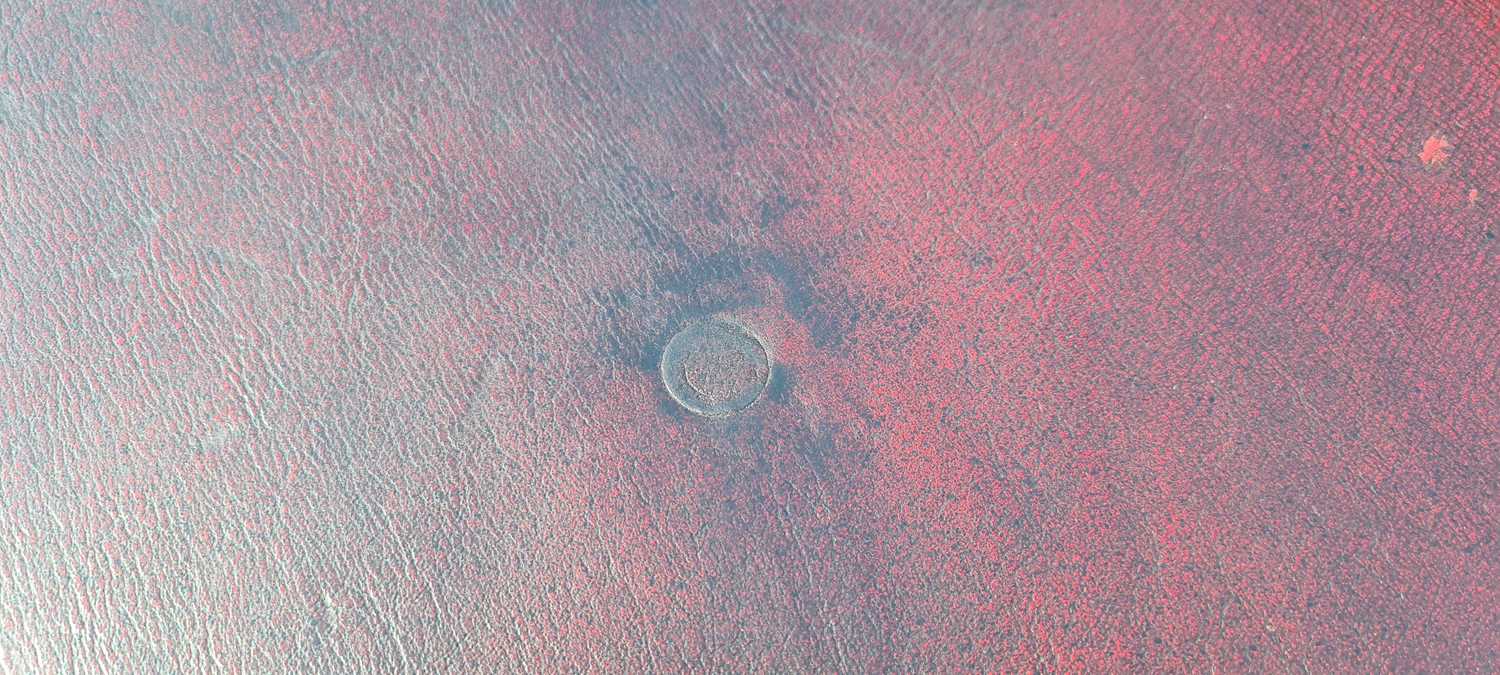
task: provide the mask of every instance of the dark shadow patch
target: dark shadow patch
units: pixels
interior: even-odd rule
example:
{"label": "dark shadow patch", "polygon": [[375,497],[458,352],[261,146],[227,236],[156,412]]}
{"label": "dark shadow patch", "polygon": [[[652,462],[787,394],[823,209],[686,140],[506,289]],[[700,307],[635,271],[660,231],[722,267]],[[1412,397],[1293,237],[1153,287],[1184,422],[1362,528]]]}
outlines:
{"label": "dark shadow patch", "polygon": [[794,382],[793,372],[790,367],[776,363],[773,354],[772,369],[770,380],[766,390],[766,397],[774,403],[785,404],[790,403],[790,396]]}
{"label": "dark shadow patch", "polygon": [[690,261],[658,272],[639,286],[595,295],[595,300],[604,307],[605,320],[609,328],[603,338],[605,352],[619,362],[654,374],[659,368],[662,348],[672,335],[690,321],[762,302],[760,295],[746,280],[750,262],[746,255],[736,247],[729,247],[707,256],[682,256],[674,259]]}
{"label": "dark shadow patch", "polygon": [[652,176],[633,163],[624,162],[614,175],[613,182],[624,202],[623,217],[637,228],[647,247],[654,250],[665,251],[679,258],[689,258],[690,251],[683,237],[669,225],[661,208],[676,200],[676,192],[669,182]]}
{"label": "dark shadow patch", "polygon": [[675,230],[665,223],[664,219],[654,214],[632,211],[626,214],[626,220],[634,226],[644,241],[646,248],[658,251],[667,250],[672,251],[674,255],[685,253],[688,249],[684,240]]}
{"label": "dark shadow patch", "polygon": [[697,259],[679,268],[662,272],[654,285],[655,289],[665,292],[681,295],[691,295],[709,283],[735,281],[743,278],[748,270],[746,256],[739,249],[731,247]]}
{"label": "dark shadow patch", "polygon": [[758,206],[758,212],[757,223],[762,230],[768,229],[776,226],[791,212],[806,205],[803,200],[792,200],[783,193],[778,192],[763,199]]}
{"label": "dark shadow patch", "polygon": [[[655,376],[659,369],[662,346],[689,321],[765,304],[767,299],[754,281],[768,277],[780,286],[785,312],[809,331],[814,346],[820,349],[843,349],[861,317],[854,300],[838,289],[821,291],[813,286],[811,278],[814,262],[800,259],[790,263],[785,258],[763,251],[749,251],[731,245],[706,256],[682,255],[670,259],[685,262],[657,272],[635,286],[594,294],[593,300],[604,308],[600,349],[612,360]],[[786,398],[785,387],[790,386],[790,373],[773,371],[773,381],[768,387],[768,395]]]}
{"label": "dark shadow patch", "polygon": [[[763,259],[765,267],[782,285],[785,309],[809,330],[814,346],[820,349],[838,349],[844,346],[850,333],[855,329],[859,320],[859,313],[852,300],[845,293],[826,300],[820,296],[819,291],[813,284],[808,264],[791,265],[776,256],[766,255]],[[829,311],[828,307],[849,307],[848,313]],[[825,290],[824,295],[833,295]]]}
{"label": "dark shadow patch", "polygon": [[794,452],[807,461],[811,466],[815,475],[821,478],[829,478],[829,471],[828,464],[835,454],[836,448],[833,429],[823,429],[818,431],[804,442],[795,443],[792,447]]}
{"label": "dark shadow patch", "polygon": [[700,191],[693,193],[692,200],[697,210],[705,220],[714,225],[723,225],[729,220],[728,215],[721,202],[716,196]]}
{"label": "dark shadow patch", "polygon": [[669,418],[675,423],[683,423],[688,420],[690,413],[685,409],[674,401],[668,396],[665,395],[658,398],[658,408],[663,415]]}

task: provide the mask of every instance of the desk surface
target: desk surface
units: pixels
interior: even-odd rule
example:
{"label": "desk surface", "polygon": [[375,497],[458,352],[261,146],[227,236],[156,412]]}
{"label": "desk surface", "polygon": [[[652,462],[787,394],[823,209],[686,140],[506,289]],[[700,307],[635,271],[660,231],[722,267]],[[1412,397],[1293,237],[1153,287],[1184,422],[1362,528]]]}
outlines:
{"label": "desk surface", "polygon": [[[1482,1],[1120,2],[614,2],[0,2],[0,672],[232,672],[688,670],[1479,671],[1500,668],[1500,242],[1500,6]],[[717,321],[744,331],[735,349],[686,349],[676,376],[707,402],[685,408],[662,381],[663,347],[682,329]]]}

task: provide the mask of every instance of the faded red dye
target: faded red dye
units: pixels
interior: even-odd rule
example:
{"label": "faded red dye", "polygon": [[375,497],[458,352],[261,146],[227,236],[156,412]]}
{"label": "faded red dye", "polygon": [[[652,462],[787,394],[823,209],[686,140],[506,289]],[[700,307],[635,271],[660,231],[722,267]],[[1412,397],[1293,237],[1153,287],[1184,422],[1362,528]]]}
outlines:
{"label": "faded red dye", "polygon": [[[666,3],[359,6],[294,1],[257,9],[221,3],[0,5],[0,321],[0,664],[24,671],[333,669],[748,670],[1491,670],[1498,662],[1500,399],[1495,195],[1500,194],[1500,13],[1492,2],[1010,3],[988,9],[913,9],[905,3]],[[685,320],[726,311],[766,338],[780,370],[765,400],[735,418],[704,421],[673,406],[652,359]]]}

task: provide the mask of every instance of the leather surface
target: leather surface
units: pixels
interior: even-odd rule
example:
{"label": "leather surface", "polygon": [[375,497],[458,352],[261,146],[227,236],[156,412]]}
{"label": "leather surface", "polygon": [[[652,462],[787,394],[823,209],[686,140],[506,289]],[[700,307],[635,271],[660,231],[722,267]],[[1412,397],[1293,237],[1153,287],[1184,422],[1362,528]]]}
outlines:
{"label": "leather surface", "polygon": [[[3,2],[0,21],[0,672],[928,671],[953,670],[1494,671],[1500,658],[1496,487],[1500,479],[1500,382],[1497,378],[1500,12],[1488,2],[645,2]],[[776,369],[763,400],[732,417],[700,418],[673,402],[657,373],[661,346],[685,323],[729,315],[765,340]]]}

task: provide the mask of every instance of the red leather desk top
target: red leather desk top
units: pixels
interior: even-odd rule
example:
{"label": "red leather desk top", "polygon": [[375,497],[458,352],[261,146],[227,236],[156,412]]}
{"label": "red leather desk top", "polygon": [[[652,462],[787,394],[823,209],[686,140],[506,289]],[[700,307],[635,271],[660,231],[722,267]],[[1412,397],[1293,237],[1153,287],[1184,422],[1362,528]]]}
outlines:
{"label": "red leather desk top", "polygon": [[[1500,660],[1500,373],[1500,141],[1500,7],[1480,1],[807,2],[4,2],[0,19],[0,672],[782,671],[1493,671]],[[753,406],[722,416],[697,415],[663,386],[662,348],[676,331],[712,316],[735,323],[764,344],[771,375]]]}

